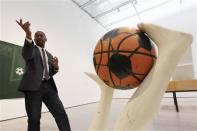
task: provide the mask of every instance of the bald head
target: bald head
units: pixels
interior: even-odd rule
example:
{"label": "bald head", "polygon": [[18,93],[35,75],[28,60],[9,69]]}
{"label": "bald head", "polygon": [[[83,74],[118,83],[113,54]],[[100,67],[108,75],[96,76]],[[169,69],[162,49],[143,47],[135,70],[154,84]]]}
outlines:
{"label": "bald head", "polygon": [[36,44],[37,45],[43,48],[45,47],[45,43],[47,40],[45,33],[42,31],[37,31],[34,36],[34,40]]}

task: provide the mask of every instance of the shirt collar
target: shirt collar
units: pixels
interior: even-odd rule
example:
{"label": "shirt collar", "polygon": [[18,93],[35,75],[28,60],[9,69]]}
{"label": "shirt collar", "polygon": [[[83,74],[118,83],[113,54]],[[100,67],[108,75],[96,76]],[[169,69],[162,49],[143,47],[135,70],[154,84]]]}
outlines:
{"label": "shirt collar", "polygon": [[36,45],[40,51],[41,50],[44,49],[45,51],[45,48],[41,48],[40,46]]}

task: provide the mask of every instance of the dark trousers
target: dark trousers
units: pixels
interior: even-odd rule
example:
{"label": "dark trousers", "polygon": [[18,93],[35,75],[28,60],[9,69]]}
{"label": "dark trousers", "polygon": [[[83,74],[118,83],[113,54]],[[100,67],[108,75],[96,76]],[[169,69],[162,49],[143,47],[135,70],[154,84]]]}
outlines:
{"label": "dark trousers", "polygon": [[40,131],[40,123],[41,113],[42,103],[43,101],[55,119],[56,122],[59,129],[59,131],[71,131],[69,121],[66,113],[62,103],[57,93],[51,85],[49,81],[44,81],[42,83],[39,91],[34,91],[24,92],[25,96],[25,102],[26,110],[28,118],[28,131]]}

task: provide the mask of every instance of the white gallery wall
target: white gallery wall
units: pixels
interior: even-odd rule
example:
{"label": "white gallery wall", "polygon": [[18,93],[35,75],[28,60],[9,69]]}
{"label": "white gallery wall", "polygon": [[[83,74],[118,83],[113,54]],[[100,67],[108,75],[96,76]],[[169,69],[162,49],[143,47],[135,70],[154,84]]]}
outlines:
{"label": "white gallery wall", "polygon": [[[26,21],[26,20],[30,21],[31,25],[32,32],[35,33],[35,31],[40,30],[46,32],[48,40],[46,47],[51,53],[59,58],[60,69],[59,73],[54,76],[58,89],[60,97],[65,107],[67,107],[94,102],[99,100],[99,88],[96,88],[96,84],[87,77],[83,72],[94,72],[93,61],[93,54],[94,48],[98,39],[102,36],[105,31],[106,30],[93,20],[85,13],[81,10],[73,3],[69,0],[2,0],[1,3],[1,30],[2,34],[1,36],[1,40],[16,44],[22,46],[25,38],[25,34],[21,28],[17,24],[14,20],[22,18]],[[26,115],[25,110],[24,103],[24,99],[11,99],[7,100],[0,100],[1,110],[2,114],[0,120],[12,118]],[[46,108],[43,108],[43,111],[46,111]]]}

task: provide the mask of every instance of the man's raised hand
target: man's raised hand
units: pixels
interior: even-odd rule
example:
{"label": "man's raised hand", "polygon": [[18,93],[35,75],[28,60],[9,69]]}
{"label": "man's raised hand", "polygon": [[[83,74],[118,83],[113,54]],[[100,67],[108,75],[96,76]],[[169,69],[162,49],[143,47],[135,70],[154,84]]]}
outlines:
{"label": "man's raised hand", "polygon": [[21,28],[25,31],[26,35],[27,38],[31,40],[32,39],[31,35],[32,35],[30,28],[30,24],[31,25],[29,21],[28,21],[23,24],[23,22],[21,18],[20,21],[17,21],[16,19],[16,21]]}

